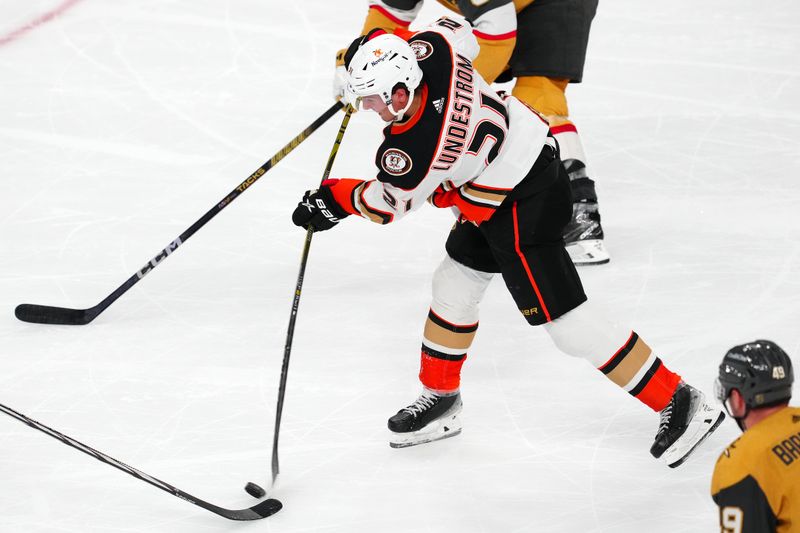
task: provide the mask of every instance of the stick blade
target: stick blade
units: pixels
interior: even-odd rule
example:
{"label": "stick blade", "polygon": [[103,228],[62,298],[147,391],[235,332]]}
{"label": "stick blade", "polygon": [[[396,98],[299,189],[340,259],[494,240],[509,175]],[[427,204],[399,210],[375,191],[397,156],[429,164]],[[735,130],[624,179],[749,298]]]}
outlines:
{"label": "stick blade", "polygon": [[271,516],[281,510],[283,506],[279,500],[270,498],[262,501],[249,508],[235,511],[217,512],[226,518],[239,521],[246,521],[259,520]]}
{"label": "stick blade", "polygon": [[16,307],[15,313],[16,318],[22,321],[32,323],[62,325],[84,325],[89,323],[96,317],[96,313],[91,313],[92,310],[64,308],[31,304],[21,304]]}
{"label": "stick blade", "polygon": [[282,503],[278,499],[270,498],[260,502],[254,506],[250,508],[250,509],[262,518],[270,516],[278,512],[283,507]]}

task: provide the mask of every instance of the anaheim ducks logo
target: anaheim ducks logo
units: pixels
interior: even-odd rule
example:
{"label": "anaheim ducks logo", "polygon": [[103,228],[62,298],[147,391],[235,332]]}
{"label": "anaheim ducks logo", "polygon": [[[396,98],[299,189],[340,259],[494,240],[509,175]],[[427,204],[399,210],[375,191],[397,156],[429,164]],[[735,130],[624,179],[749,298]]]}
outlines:
{"label": "anaheim ducks logo", "polygon": [[381,166],[386,172],[394,176],[399,176],[409,172],[412,166],[412,162],[409,156],[401,150],[397,149],[389,149],[384,152],[381,161]]}
{"label": "anaheim ducks logo", "polygon": [[416,40],[409,43],[409,44],[415,54],[417,60],[420,61],[425,59],[431,55],[433,48],[431,44],[425,41],[420,40]]}

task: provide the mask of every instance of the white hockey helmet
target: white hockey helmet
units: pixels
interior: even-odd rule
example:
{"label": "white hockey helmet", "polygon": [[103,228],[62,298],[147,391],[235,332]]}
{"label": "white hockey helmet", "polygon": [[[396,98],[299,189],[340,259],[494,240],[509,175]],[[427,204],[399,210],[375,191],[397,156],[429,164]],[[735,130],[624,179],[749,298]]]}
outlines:
{"label": "white hockey helmet", "polygon": [[[347,83],[345,89],[345,101],[358,108],[359,98],[378,94],[389,107],[390,112],[400,118],[410,105],[414,95],[414,90],[419,86],[423,75],[412,48],[405,40],[393,34],[384,33],[376,36],[361,45],[348,63]],[[403,83],[409,92],[409,101],[403,109],[395,110],[392,106],[392,90],[399,83]]]}

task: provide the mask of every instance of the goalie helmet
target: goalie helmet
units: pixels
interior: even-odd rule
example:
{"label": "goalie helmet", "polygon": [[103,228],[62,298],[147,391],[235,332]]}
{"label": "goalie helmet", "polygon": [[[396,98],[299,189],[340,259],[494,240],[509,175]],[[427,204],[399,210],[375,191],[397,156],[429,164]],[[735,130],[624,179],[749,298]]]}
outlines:
{"label": "goalie helmet", "polygon": [[[392,34],[382,33],[362,43],[347,64],[347,84],[345,88],[345,100],[356,108],[361,98],[377,94],[389,107],[393,115],[400,117],[409,108],[414,95],[414,90],[419,86],[423,75],[411,46],[404,39]],[[403,84],[409,92],[408,102],[404,108],[395,110],[392,105],[392,94],[397,84]]]}
{"label": "goalie helmet", "polygon": [[719,368],[719,375],[715,385],[716,397],[723,403],[730,414],[730,408],[727,401],[733,388],[738,390],[744,400],[748,410],[755,408],[767,407],[789,401],[792,395],[793,371],[790,357],[776,344],[767,340],[756,340],[756,341],[733,347],[726,353]]}

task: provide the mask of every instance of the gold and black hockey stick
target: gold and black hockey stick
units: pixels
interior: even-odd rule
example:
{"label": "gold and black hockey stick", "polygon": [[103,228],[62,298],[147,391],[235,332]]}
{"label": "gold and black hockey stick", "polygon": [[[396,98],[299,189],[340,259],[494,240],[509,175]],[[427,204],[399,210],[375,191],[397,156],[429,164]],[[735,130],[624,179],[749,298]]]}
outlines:
{"label": "gold and black hockey stick", "polygon": [[15,314],[19,320],[32,323],[70,325],[83,325],[88,324],[171,254],[196,232],[234,200],[306,139],[345,105],[338,101],[327,110],[265,163],[255,171],[226,196],[186,230],[170,243],[146,264],[98,304],[86,309],[75,309],[32,304],[21,304],[16,307]]}
{"label": "gold and black hockey stick", "polygon": [[[290,314],[279,386],[274,432],[271,468],[271,488],[276,487],[278,476],[280,471],[278,449],[280,427],[285,396],[289,364],[294,332],[308,257],[314,231],[312,226],[309,226],[306,235],[295,289]],[[353,110],[348,104],[346,111],[323,173],[320,184],[328,178]],[[254,483],[249,482],[245,489],[249,493],[255,497],[262,497],[267,493],[262,488]]]}

